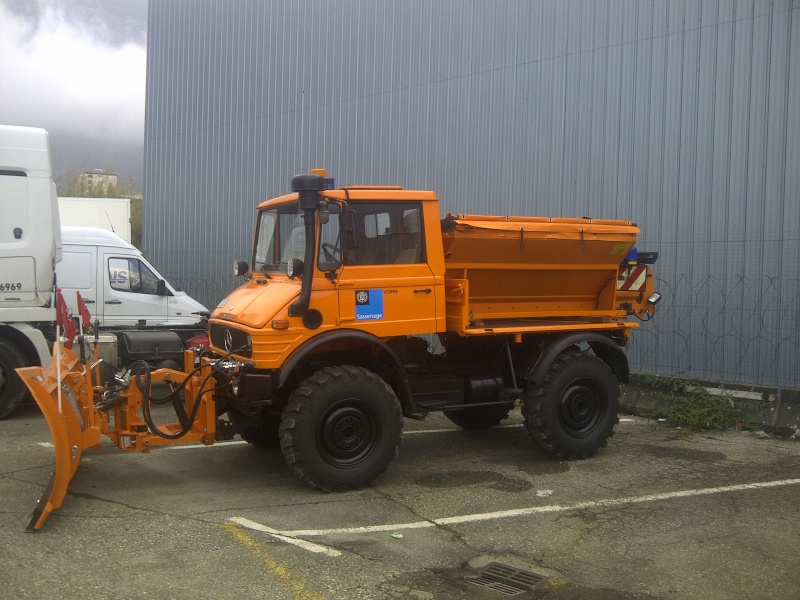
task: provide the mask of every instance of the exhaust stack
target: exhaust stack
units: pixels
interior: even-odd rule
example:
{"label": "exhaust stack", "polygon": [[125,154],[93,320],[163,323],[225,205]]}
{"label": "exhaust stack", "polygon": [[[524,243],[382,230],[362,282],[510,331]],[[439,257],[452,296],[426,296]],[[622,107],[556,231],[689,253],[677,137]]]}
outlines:
{"label": "exhaust stack", "polygon": [[[293,177],[291,184],[292,191],[298,193],[300,209],[304,212],[303,217],[305,232],[305,263],[313,259],[315,246],[315,217],[319,204],[319,193],[325,189],[325,177],[315,174],[306,174]],[[308,310],[310,300],[313,274],[313,265],[305,264],[300,296],[294,303],[289,306],[289,316],[304,316]]]}

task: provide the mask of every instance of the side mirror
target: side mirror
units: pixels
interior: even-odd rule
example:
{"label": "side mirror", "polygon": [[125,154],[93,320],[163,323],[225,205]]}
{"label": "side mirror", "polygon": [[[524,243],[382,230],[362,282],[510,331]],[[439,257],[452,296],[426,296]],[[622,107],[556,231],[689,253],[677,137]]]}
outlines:
{"label": "side mirror", "polygon": [[244,261],[238,260],[234,262],[234,276],[242,276],[246,275],[249,271],[249,264]]}
{"label": "side mirror", "polygon": [[162,279],[158,280],[157,285],[156,292],[158,296],[165,296],[169,295],[167,289],[165,280]]}

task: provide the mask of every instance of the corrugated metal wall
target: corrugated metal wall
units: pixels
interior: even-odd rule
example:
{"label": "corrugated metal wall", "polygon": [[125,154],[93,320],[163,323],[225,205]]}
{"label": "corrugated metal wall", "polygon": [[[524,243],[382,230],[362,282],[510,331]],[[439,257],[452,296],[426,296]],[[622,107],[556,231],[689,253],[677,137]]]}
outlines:
{"label": "corrugated metal wall", "polygon": [[800,0],[526,0],[501,2],[496,0],[340,0],[256,1],[171,0],[150,3],[145,156],[144,250],[164,273],[211,307],[238,284],[231,274],[233,259],[248,257],[256,203],[287,191],[291,175],[326,166],[339,184],[376,183],[437,190],[444,211],[633,219],[642,226],[640,249],[660,251],[656,272],[664,298],[658,316],[639,331],[629,353],[634,370],[800,388]]}

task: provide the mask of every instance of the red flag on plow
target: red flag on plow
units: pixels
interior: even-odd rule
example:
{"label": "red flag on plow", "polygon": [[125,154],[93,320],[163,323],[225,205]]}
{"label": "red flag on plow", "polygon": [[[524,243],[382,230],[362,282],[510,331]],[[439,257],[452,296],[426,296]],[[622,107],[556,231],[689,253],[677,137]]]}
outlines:
{"label": "red flag on plow", "polygon": [[69,312],[66,302],[63,298],[60,287],[57,290],[57,326],[63,329],[63,335],[65,339],[63,344],[67,349],[71,349],[77,332],[77,328]]}
{"label": "red flag on plow", "polygon": [[78,311],[80,316],[80,320],[82,327],[82,331],[88,331],[91,327],[91,315],[80,293],[76,290]]}

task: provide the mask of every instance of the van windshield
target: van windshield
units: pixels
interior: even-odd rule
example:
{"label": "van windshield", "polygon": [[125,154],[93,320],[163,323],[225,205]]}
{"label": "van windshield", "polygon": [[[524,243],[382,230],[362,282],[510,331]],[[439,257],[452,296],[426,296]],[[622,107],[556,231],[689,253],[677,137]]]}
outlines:
{"label": "van windshield", "polygon": [[294,257],[305,261],[305,232],[302,214],[297,203],[293,203],[278,207],[265,209],[259,213],[254,250],[253,265],[253,271],[266,273],[285,272],[288,261]]}

